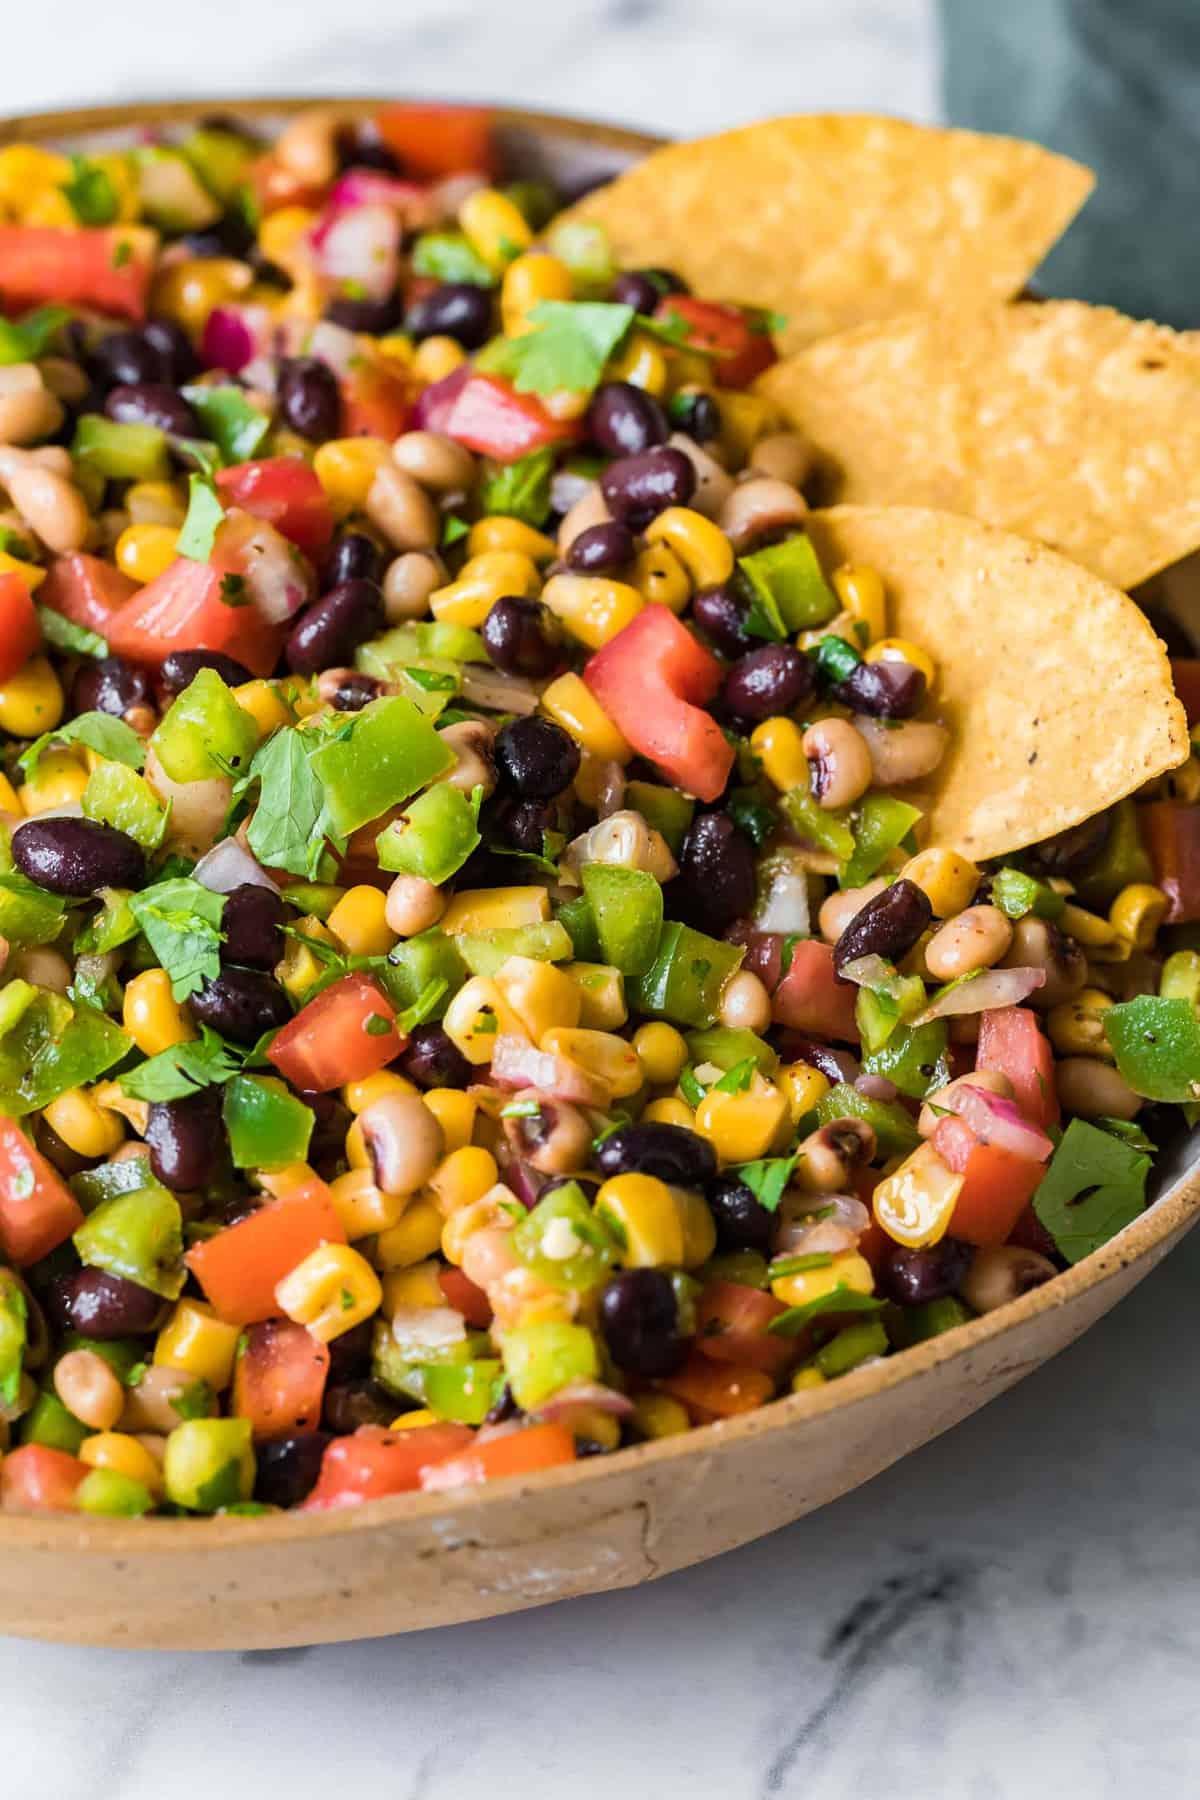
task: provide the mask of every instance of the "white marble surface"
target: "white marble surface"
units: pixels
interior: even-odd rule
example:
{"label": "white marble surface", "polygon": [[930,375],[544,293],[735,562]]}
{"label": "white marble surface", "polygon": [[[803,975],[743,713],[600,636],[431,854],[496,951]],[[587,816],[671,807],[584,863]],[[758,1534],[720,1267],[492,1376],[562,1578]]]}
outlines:
{"label": "white marble surface", "polygon": [[[1195,1671],[1200,1650],[1197,1505],[1200,1471],[1191,1383],[1197,1364],[1198,1237],[1076,1348],[977,1418],[838,1505],[758,1545],[652,1587],[455,1630],[341,1648],[216,1657],[96,1653],[0,1641],[0,1781],[14,1800],[255,1800],[264,1792],[378,1794],[382,1800],[463,1800],[463,1796],[598,1796],[930,1800],[1120,1800],[1196,1791]],[[32,8],[12,0],[0,77],[0,109],[183,93],[332,88],[491,95],[680,132],[734,122],[777,108],[872,106],[927,118],[936,115],[936,63],[928,8],[918,0],[597,0],[481,6],[478,0],[309,0],[302,11],[224,0],[178,9],[156,0],[67,0]]]}

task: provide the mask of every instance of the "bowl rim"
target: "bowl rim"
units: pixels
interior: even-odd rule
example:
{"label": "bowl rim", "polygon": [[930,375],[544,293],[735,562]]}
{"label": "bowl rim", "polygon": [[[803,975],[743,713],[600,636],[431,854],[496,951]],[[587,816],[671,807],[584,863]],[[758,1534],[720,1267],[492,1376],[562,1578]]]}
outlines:
{"label": "bowl rim", "polygon": [[[1200,1156],[1169,1192],[1098,1251],[1014,1301],[901,1353],[859,1368],[820,1389],[787,1395],[733,1418],[527,1477],[432,1493],[408,1493],[323,1512],[288,1511],[261,1517],[146,1518],[130,1521],[62,1514],[0,1514],[0,1550],[85,1551],[111,1557],[172,1553],[184,1547],[225,1552],[245,1552],[356,1535],[392,1525],[433,1521],[450,1511],[465,1518],[522,1493],[554,1494],[596,1483],[606,1476],[665,1471],[688,1454],[726,1455],[748,1440],[788,1430],[803,1420],[870,1402],[881,1394],[902,1387],[1106,1283],[1183,1232],[1200,1212]],[[141,122],[185,123],[224,111],[262,118],[315,105],[335,105],[364,116],[384,105],[406,103],[484,105],[488,103],[395,94],[383,95],[220,95],[159,102],[151,100],[0,116],[0,143],[114,130]],[[498,105],[487,107],[501,124],[617,152],[644,154],[668,141],[660,136],[576,115]]]}

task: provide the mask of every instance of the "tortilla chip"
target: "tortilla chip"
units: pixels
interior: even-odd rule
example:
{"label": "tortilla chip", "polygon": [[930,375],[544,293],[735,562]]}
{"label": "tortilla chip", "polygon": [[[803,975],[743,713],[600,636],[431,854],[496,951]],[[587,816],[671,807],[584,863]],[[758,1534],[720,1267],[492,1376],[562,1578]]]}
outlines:
{"label": "tortilla chip", "polygon": [[762,390],[814,441],[820,455],[822,497],[833,502],[933,506],[960,512],[1046,543],[1126,590],[1200,546],[1200,356],[1195,337],[1071,300],[1019,304],[956,320],[923,313],[868,326],[811,348],[766,373]]}
{"label": "tortilla chip", "polygon": [[927,811],[928,843],[949,846],[976,861],[1013,851],[1080,823],[1187,758],[1188,742],[1184,710],[1174,695],[1166,652],[1145,617],[1128,597],[1052,550],[955,515],[908,508],[840,507],[810,515],[810,536],[826,569],[845,562],[876,567],[887,585],[889,633],[925,646],[939,667],[933,705],[952,732],[952,745],[937,774],[932,795],[911,797]]}
{"label": "tortilla chip", "polygon": [[963,131],[924,127],[891,118],[851,115],[812,115],[779,119],[659,150],[607,186],[588,195],[567,216],[601,222],[623,265],[669,265],[703,297],[751,303],[787,315],[777,341],[787,351],[860,323],[923,306],[951,308],[986,306],[1017,293],[1084,202],[1095,180],[1086,168],[1029,142]]}

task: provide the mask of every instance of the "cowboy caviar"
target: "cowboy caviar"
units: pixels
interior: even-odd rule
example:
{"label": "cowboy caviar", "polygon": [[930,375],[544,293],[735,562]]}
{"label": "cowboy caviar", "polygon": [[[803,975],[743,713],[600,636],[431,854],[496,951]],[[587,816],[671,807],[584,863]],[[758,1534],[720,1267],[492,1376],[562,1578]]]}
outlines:
{"label": "cowboy caviar", "polygon": [[556,195],[496,170],[488,115],[471,110],[395,107],[366,122],[313,110],[266,146],[226,119],[133,151],[67,158],[30,144],[0,149],[0,622],[0,1505],[114,1515],[320,1509],[532,1471],[714,1422],[828,1381],[996,1308],[1099,1246],[1142,1210],[1156,1144],[1200,1098],[1200,760],[1041,848],[983,868],[924,838],[918,795],[951,747],[927,647],[889,636],[886,585],[870,566],[822,567],[805,530],[810,452],[750,385],[774,359],[770,317],[692,296],[668,269],[615,269],[600,227],[555,220]]}

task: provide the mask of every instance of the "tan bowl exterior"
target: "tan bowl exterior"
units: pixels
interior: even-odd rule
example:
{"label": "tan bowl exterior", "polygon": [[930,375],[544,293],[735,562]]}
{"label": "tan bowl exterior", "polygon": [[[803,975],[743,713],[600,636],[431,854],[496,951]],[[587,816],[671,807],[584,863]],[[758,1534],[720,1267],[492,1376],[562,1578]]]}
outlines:
{"label": "tan bowl exterior", "polygon": [[[790,1397],[736,1420],[520,1481],[451,1494],[405,1496],[330,1515],[283,1514],[262,1519],[83,1521],[74,1516],[0,1517],[0,1632],[53,1640],[123,1648],[249,1649],[345,1640],[467,1621],[653,1579],[755,1539],[848,1492],[967,1416],[1072,1342],[1147,1275],[1193,1224],[1200,1209],[1200,1161],[1171,1192],[1101,1252],[1004,1309],[898,1356],[856,1371],[824,1389]],[[185,122],[221,108],[272,117],[312,101],[230,100],[61,113],[0,122],[0,140],[81,138],[151,121]],[[616,161],[644,152],[655,140],[609,127],[502,109],[501,126],[560,166],[597,150]]]}

